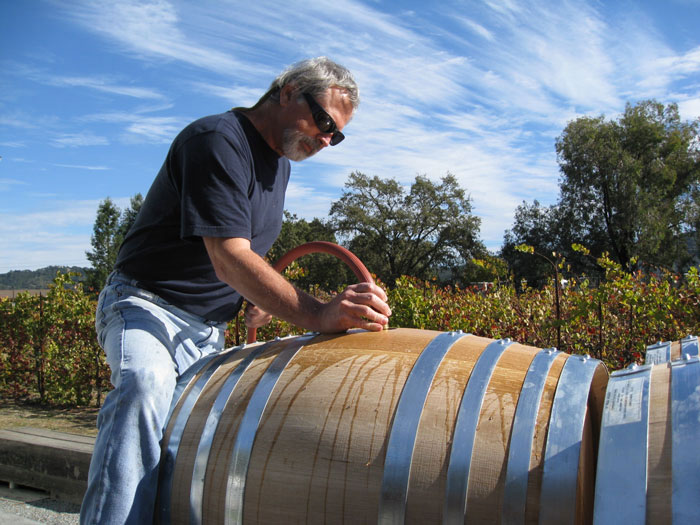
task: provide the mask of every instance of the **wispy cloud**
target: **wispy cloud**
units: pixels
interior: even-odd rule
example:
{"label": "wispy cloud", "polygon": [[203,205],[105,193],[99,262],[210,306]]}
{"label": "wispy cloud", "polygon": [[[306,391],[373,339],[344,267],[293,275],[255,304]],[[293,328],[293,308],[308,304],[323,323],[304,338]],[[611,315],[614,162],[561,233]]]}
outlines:
{"label": "wispy cloud", "polygon": [[91,132],[82,132],[80,133],[74,133],[62,134],[51,139],[50,142],[53,146],[61,148],[66,147],[99,146],[108,145],[109,143],[108,139],[102,136],[95,135]]}
{"label": "wispy cloud", "polygon": [[233,86],[229,87],[210,84],[199,82],[192,82],[192,91],[204,93],[223,99],[231,106],[249,107],[253,105],[263,94],[259,88],[253,88],[242,86]]}
{"label": "wispy cloud", "polygon": [[74,169],[79,169],[93,171],[98,171],[109,170],[110,168],[103,166],[76,165],[66,164],[54,164],[54,166],[59,167]]}
{"label": "wispy cloud", "polygon": [[698,92],[694,98],[677,97],[680,99],[679,106],[679,112],[682,118],[689,120],[700,116],[700,92]]}
{"label": "wispy cloud", "polygon": [[[167,58],[224,73],[236,70],[247,72],[250,68],[248,64],[234,59],[231,55],[200,43],[186,34],[183,29],[186,23],[191,29],[193,20],[184,21],[180,15],[180,7],[163,0],[146,2],[130,0],[105,3],[98,3],[87,1],[75,1],[66,6],[72,17],[87,29],[107,37],[127,51],[146,58]],[[190,6],[190,15],[196,18],[198,9],[194,6]]]}
{"label": "wispy cloud", "polygon": [[[179,116],[156,116],[147,114],[150,110],[143,109],[134,112],[120,111],[88,115],[81,117],[80,121],[86,123],[95,122],[113,124],[120,124],[122,130],[120,138],[126,143],[143,142],[154,144],[170,143],[177,134],[191,119],[190,117]],[[161,111],[163,108],[153,108],[152,111]]]}
{"label": "wispy cloud", "polygon": [[39,127],[30,116],[22,112],[13,111],[12,113],[0,114],[0,125],[17,128],[28,129],[37,129]]}
{"label": "wispy cloud", "polygon": [[54,76],[45,77],[45,82],[51,85],[62,87],[80,87],[92,89],[107,93],[142,99],[160,99],[164,96],[152,89],[140,87],[122,85],[116,84],[113,80],[101,77],[76,77],[64,76],[60,77]]}
{"label": "wispy cloud", "polygon": [[18,186],[26,185],[26,182],[20,180],[8,178],[0,178],[0,192],[10,190]]}
{"label": "wispy cloud", "polygon": [[116,75],[95,74],[91,75],[57,75],[46,69],[12,61],[6,61],[3,65],[6,74],[23,78],[44,85],[62,88],[83,88],[111,94],[146,100],[156,100],[165,98],[162,94],[152,88],[137,86],[131,81],[125,82]]}
{"label": "wispy cloud", "polygon": [[[67,265],[90,266],[85,256],[85,251],[90,249],[90,232],[96,216],[99,200],[51,201],[41,211],[34,211],[20,214],[16,213],[0,213],[0,272],[16,269],[35,269],[51,265]],[[113,198],[117,206],[123,209],[129,205],[129,197]]]}
{"label": "wispy cloud", "polygon": [[183,119],[175,117],[152,117],[136,119],[129,124],[125,131],[125,141],[140,140],[159,144],[170,143],[186,122]]}
{"label": "wispy cloud", "polygon": [[496,38],[492,32],[486,28],[474,21],[466,17],[458,16],[454,18],[467,29],[471,32],[477,35],[490,42],[493,42]]}
{"label": "wispy cloud", "polygon": [[332,193],[320,191],[317,186],[310,184],[306,184],[290,179],[285,200],[285,208],[291,210],[301,218],[309,220],[320,217],[326,217],[330,209],[331,204],[337,197]]}
{"label": "wispy cloud", "polygon": [[[286,207],[304,218],[325,217],[351,171],[394,178],[408,185],[419,173],[437,179],[452,172],[474,200],[474,212],[482,218],[481,234],[491,249],[499,249],[503,231],[511,226],[513,210],[523,200],[556,201],[559,175],[553,143],[568,121],[585,114],[616,116],[628,101],[650,98],[679,103],[683,118],[700,117],[700,48],[695,41],[690,48],[676,49],[637,8],[617,17],[614,6],[600,2],[565,0],[561,2],[500,0],[427,2],[410,10],[396,3],[353,0],[321,0],[312,3],[294,0],[274,6],[261,2],[232,7],[230,2],[193,2],[157,0],[114,0],[108,3],[77,0],[54,2],[55,11],[100,39],[105,54],[157,74],[140,76],[118,73],[94,74],[23,70],[35,80],[63,92],[92,90],[100,104],[84,110],[87,115],[28,115],[7,105],[0,109],[0,123],[14,131],[7,143],[19,142],[20,132],[64,150],[67,157],[51,161],[76,169],[121,168],[109,161],[78,157],[71,147],[109,144],[115,149],[125,144],[158,145],[150,154],[162,161],[163,147],[194,117],[192,101],[216,97],[230,106],[253,104],[282,66],[308,56],[327,55],[350,68],[361,86],[362,105],[346,129],[347,141],[306,162],[294,163]],[[127,109],[123,102],[143,101],[140,108]],[[29,214],[29,222],[52,219]],[[167,81],[149,85],[158,75]],[[95,210],[82,228],[91,226]],[[83,234],[84,252],[90,238]]]}

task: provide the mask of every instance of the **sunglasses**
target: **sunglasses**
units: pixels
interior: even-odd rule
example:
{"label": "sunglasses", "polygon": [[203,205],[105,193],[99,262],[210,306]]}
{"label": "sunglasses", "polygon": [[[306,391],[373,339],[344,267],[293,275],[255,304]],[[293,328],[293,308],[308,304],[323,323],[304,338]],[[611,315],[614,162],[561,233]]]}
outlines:
{"label": "sunglasses", "polygon": [[333,119],[316,101],[312,96],[306,93],[302,93],[309,106],[315,123],[319,130],[323,133],[328,133],[332,134],[330,142],[330,146],[334,146],[341,142],[345,137],[338,129]]}

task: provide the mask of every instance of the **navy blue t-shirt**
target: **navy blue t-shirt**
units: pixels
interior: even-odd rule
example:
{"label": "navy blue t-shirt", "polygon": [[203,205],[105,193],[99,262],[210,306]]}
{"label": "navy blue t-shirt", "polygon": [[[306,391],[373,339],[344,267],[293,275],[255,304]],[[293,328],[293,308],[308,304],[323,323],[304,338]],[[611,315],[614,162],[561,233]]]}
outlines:
{"label": "navy blue t-shirt", "polygon": [[272,150],[243,113],[233,111],[202,118],[187,126],[175,139],[162,166],[147,195],[134,224],[122,244],[115,267],[122,272],[139,281],[139,286],[153,292],[169,302],[187,311],[213,321],[227,321],[234,318],[243,300],[236,291],[218,279],[206,250],[202,237],[238,237],[250,239],[252,250],[263,257],[267,252],[281,231],[285,193],[290,173],[289,161]]}

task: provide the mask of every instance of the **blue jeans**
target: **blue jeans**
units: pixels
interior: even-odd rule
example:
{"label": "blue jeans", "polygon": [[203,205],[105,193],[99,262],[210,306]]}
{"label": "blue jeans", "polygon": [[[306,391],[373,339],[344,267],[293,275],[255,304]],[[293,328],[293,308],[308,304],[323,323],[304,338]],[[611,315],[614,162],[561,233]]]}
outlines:
{"label": "blue jeans", "polygon": [[225,324],[206,320],[188,313],[168,303],[154,294],[139,288],[136,281],[116,272],[109,279],[99,298],[96,315],[96,325],[99,343],[105,351],[114,389],[107,396],[98,416],[98,433],[88,475],[88,487],[82,504],[80,524],[152,524],[157,489],[160,454],[160,442],[178,377],[190,366],[205,355],[223,350]]}

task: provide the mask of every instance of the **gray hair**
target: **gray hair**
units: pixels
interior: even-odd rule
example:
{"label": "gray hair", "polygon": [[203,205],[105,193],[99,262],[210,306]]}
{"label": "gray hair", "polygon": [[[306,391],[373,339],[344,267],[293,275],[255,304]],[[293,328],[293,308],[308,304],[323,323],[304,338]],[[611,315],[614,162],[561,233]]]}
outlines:
{"label": "gray hair", "polygon": [[261,98],[261,102],[268,97],[278,101],[280,90],[288,84],[294,84],[299,95],[307,93],[313,96],[320,95],[330,88],[339,88],[346,92],[354,110],[359,106],[359,89],[352,75],[349,70],[326,57],[322,56],[301,61],[289,67],[278,76],[272,83],[267,93]]}

